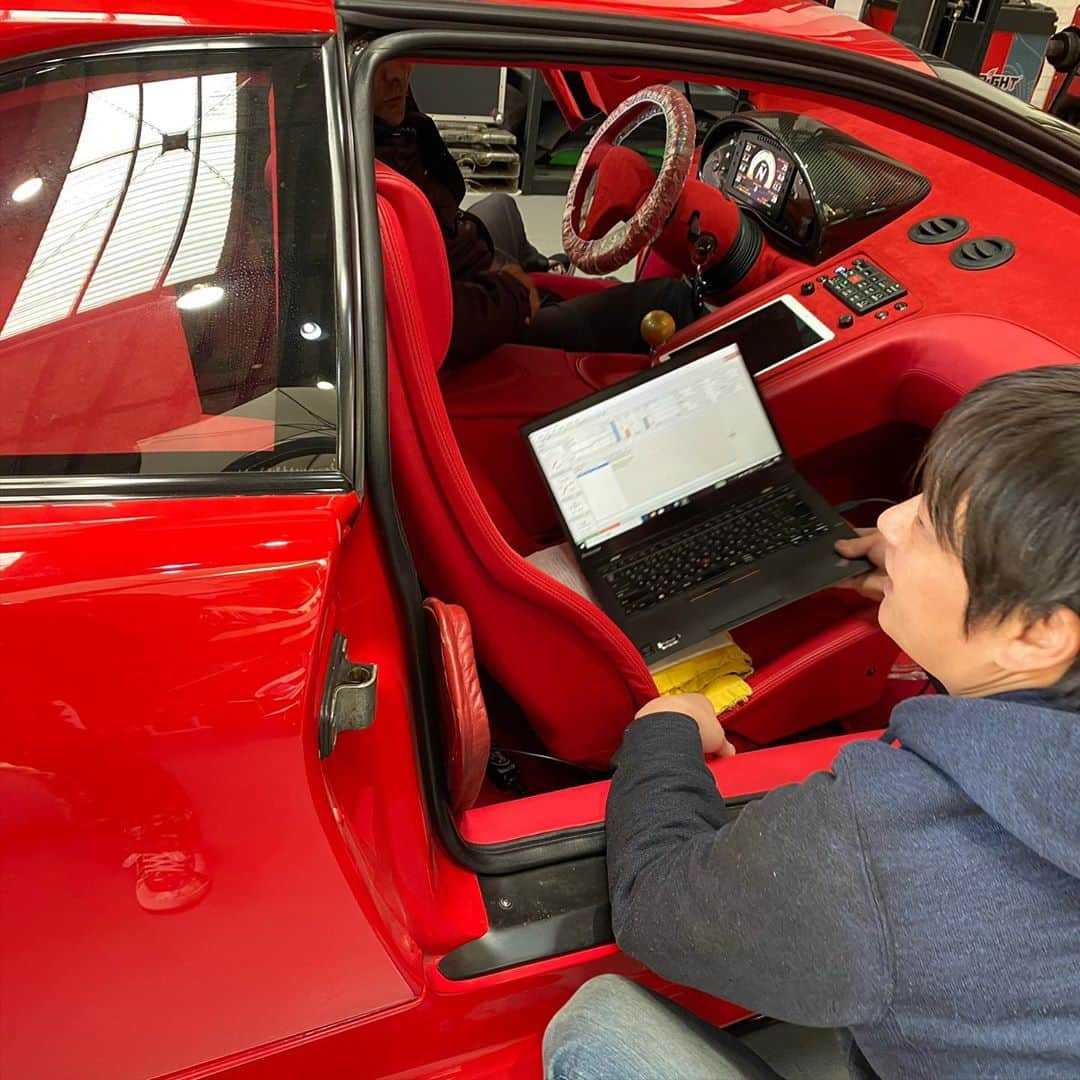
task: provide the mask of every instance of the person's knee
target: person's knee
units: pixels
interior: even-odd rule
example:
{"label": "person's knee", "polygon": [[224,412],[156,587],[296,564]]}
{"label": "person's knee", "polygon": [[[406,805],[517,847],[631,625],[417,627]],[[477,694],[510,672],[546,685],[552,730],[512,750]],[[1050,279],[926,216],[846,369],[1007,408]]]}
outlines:
{"label": "person's knee", "polygon": [[512,221],[516,224],[523,224],[519,206],[517,200],[505,192],[498,192],[487,195],[472,207],[475,213],[478,208],[483,212],[489,213],[493,216],[502,216]]}
{"label": "person's knee", "polygon": [[556,1019],[563,1016],[572,1020],[579,1017],[590,1019],[598,1014],[616,1014],[624,1007],[632,1003],[645,991],[636,983],[624,976],[611,974],[603,974],[592,978],[580,986],[557,1014]]}
{"label": "person's knee", "polygon": [[622,1020],[631,1025],[640,1006],[640,996],[648,994],[637,984],[622,976],[606,974],[595,977],[582,985],[551,1020],[543,1037],[543,1053],[545,1076],[549,1080],[566,1080],[571,1077],[588,1075],[584,1058],[597,1056],[603,1059],[608,1056],[603,1047],[606,1040],[617,1039]]}

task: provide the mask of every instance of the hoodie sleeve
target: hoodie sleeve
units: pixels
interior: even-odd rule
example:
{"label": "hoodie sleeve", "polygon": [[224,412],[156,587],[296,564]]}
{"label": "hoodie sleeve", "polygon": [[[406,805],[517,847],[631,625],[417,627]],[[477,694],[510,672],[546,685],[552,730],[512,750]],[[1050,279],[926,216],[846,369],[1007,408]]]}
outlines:
{"label": "hoodie sleeve", "polygon": [[499,346],[515,339],[524,328],[531,313],[530,295],[526,286],[508,274],[497,271],[486,271],[474,274],[467,279],[452,279],[453,319],[451,339],[447,357],[452,362],[468,361],[484,355]]}
{"label": "hoodie sleeve", "polygon": [[704,760],[696,725],[685,715],[664,712],[631,723],[618,755],[607,807],[608,869],[615,936],[622,949],[667,979],[700,989],[776,1019],[818,1027],[852,1026],[878,1019],[888,1007],[891,994],[891,951],[855,812],[850,775],[840,756],[832,772],[817,772],[801,784],[784,786],[747,805],[732,823],[724,825],[725,803]]}

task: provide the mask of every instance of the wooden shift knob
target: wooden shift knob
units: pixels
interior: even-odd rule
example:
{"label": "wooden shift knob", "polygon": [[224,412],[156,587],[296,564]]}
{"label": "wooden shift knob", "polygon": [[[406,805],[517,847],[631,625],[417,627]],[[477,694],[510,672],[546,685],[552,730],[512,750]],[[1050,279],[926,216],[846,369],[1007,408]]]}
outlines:
{"label": "wooden shift knob", "polygon": [[675,321],[671,314],[663,310],[654,310],[647,313],[642,319],[640,326],[640,333],[645,342],[654,350],[666,344],[674,334],[676,330]]}

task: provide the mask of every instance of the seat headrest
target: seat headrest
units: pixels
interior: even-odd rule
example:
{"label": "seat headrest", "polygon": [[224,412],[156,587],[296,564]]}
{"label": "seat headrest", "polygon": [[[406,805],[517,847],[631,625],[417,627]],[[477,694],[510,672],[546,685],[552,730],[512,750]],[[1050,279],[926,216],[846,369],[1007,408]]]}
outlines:
{"label": "seat headrest", "polygon": [[[444,239],[436,217],[426,197],[411,181],[383,164],[376,162],[376,188],[378,197],[387,205],[400,227],[399,237],[384,234],[382,238],[385,263],[394,258],[411,264],[416,286],[414,297],[406,298],[406,303],[422,322],[435,369],[441,367],[449,347],[453,316],[451,284]],[[389,251],[389,245],[400,246],[403,238],[407,251]],[[391,287],[391,276],[387,274],[387,289]]]}

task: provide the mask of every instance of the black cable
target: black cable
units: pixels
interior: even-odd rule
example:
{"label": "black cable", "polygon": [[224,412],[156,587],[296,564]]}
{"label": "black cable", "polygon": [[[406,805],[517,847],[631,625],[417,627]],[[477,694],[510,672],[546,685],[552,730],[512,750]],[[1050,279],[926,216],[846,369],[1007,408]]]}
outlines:
{"label": "black cable", "polygon": [[544,753],[537,752],[514,748],[498,747],[504,754],[525,756],[540,760],[544,760],[576,770],[584,774],[601,778],[606,778],[608,773],[585,766]]}

